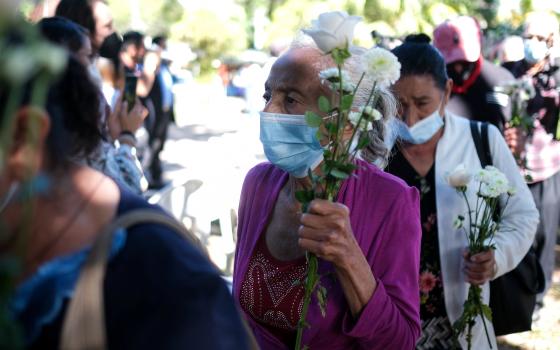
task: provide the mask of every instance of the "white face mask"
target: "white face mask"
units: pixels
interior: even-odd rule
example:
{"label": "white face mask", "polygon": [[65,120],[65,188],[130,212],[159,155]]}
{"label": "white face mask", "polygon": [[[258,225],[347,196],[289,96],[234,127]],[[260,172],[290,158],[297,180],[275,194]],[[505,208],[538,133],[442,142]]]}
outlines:
{"label": "white face mask", "polygon": [[440,106],[429,116],[416,123],[412,127],[408,127],[402,120],[396,120],[395,126],[397,129],[398,138],[406,142],[413,144],[423,144],[430,140],[441,128],[444,124],[442,116],[440,116],[439,112]]}

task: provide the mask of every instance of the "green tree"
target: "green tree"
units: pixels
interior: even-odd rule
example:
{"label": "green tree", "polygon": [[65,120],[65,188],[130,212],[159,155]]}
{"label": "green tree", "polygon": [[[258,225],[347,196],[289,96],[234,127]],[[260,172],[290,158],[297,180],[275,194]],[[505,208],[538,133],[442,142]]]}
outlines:
{"label": "green tree", "polygon": [[[212,60],[237,53],[247,48],[246,13],[242,6],[231,1],[225,0],[208,0],[203,3],[193,0],[183,2],[185,7],[181,20],[171,27],[171,39],[189,43],[194,51],[198,56],[197,60],[201,67],[201,71],[206,72],[212,69]],[[221,11],[215,11],[217,7]]]}

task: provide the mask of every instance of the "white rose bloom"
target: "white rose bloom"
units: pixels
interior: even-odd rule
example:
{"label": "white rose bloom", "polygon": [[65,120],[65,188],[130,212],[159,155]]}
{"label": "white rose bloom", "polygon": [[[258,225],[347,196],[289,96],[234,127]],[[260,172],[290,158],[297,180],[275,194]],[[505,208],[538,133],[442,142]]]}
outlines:
{"label": "white rose bloom", "polygon": [[511,186],[510,186],[507,191],[508,195],[513,196],[517,193],[517,189],[515,187]]}
{"label": "white rose bloom", "polygon": [[368,130],[368,131],[373,129],[372,124],[366,120],[368,119],[363,118],[359,126],[358,125],[358,121],[359,121],[362,114],[362,112],[359,112],[351,111],[348,116],[348,120],[355,126],[353,127],[357,127],[361,130],[365,130],[364,129]]}
{"label": "white rose bloom", "polygon": [[318,20],[312,20],[312,28],[303,30],[303,32],[312,37],[315,42],[321,51],[328,53],[337,48],[340,49],[346,49],[352,40],[354,35],[354,28],[357,23],[361,21],[361,17],[355,16],[349,16],[346,12],[336,11],[319,14]]}
{"label": "white rose bloom", "polygon": [[466,187],[472,178],[472,174],[468,171],[463,163],[460,163],[447,177],[447,181],[449,185],[455,188]]}
{"label": "white rose bloom", "polygon": [[362,56],[362,60],[363,70],[380,86],[386,87],[391,85],[399,79],[401,66],[397,58],[389,51],[378,47],[374,47],[365,52]]}

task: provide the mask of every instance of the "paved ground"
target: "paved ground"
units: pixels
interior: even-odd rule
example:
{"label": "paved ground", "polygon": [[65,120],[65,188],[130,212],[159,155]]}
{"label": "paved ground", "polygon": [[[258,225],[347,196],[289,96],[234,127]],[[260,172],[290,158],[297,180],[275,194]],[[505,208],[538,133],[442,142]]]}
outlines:
{"label": "paved ground", "polygon": [[560,349],[560,246],[557,245],[556,260],[556,269],[553,280],[553,285],[545,299],[545,305],[541,312],[539,320],[533,324],[533,331],[510,335],[500,338],[499,350],[556,350]]}
{"label": "paved ground", "polygon": [[[160,201],[182,218],[184,223],[196,232],[208,248],[211,257],[220,268],[231,274],[234,247],[235,215],[243,179],[249,169],[264,159],[259,139],[258,116],[241,112],[245,106],[241,100],[225,97],[219,83],[201,86],[190,82],[177,88],[176,95],[177,124],[170,127],[170,136],[162,156],[165,163],[166,177],[176,185],[188,183],[186,193],[185,188],[179,187],[171,192],[167,202],[160,198]],[[534,326],[533,331],[500,338],[500,350],[534,350],[560,349],[560,252],[558,252],[557,270],[553,287],[545,300],[546,304],[539,321]],[[182,205],[188,196],[186,208]]]}

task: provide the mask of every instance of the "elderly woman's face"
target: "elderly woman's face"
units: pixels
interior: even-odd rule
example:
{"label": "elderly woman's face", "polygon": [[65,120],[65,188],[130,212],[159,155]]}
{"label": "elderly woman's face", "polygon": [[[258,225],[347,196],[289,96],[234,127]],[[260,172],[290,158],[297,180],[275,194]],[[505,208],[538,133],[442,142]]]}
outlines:
{"label": "elderly woman's face", "polygon": [[306,111],[313,111],[318,112],[317,101],[322,94],[327,96],[330,92],[323,87],[318,76],[318,72],[313,63],[317,61],[319,53],[311,49],[306,48],[304,49],[292,49],[282,56],[274,63],[265,85],[265,91],[264,98],[266,102],[263,112],[286,114],[305,114]]}
{"label": "elderly woman's face", "polygon": [[409,127],[415,124],[419,121],[429,116],[437,110],[439,110],[439,114],[443,117],[445,107],[447,100],[448,92],[440,89],[436,84],[433,78],[429,75],[411,75],[402,77],[393,85],[393,90],[399,102],[399,109],[398,114],[399,118],[405,122]]}

